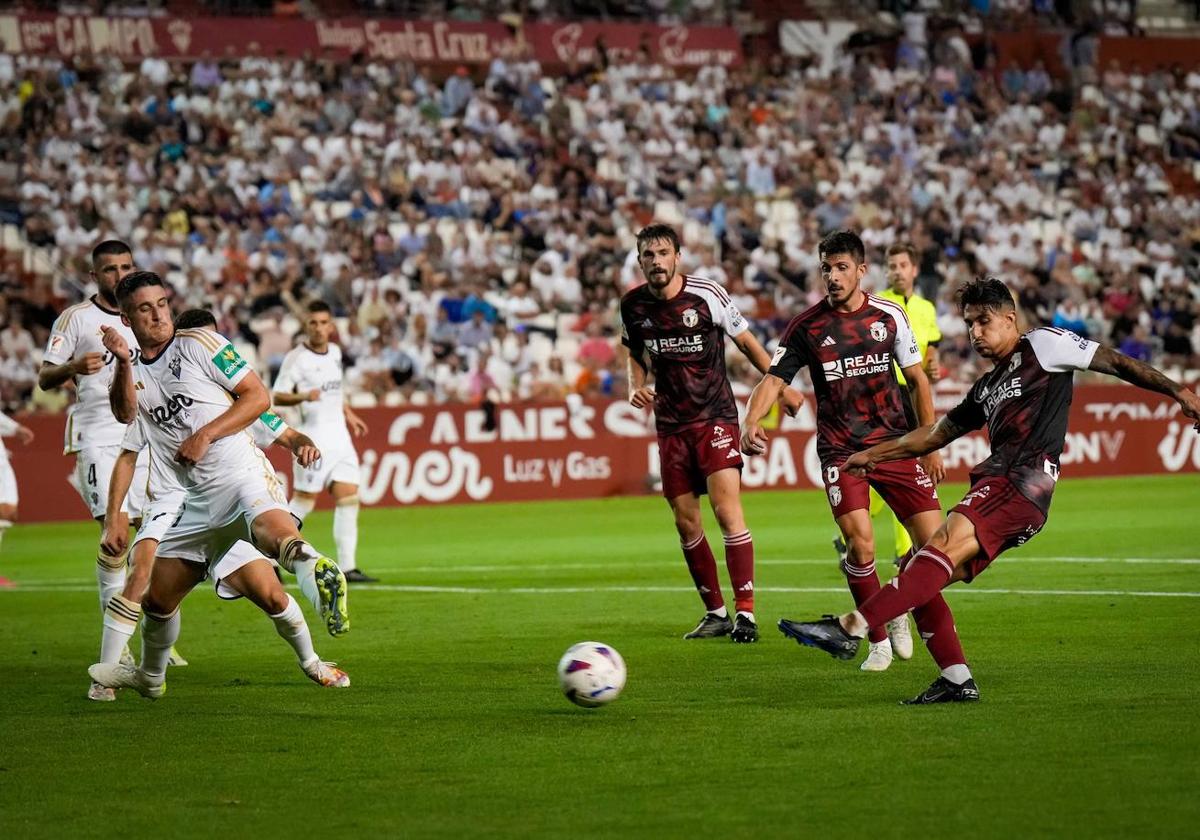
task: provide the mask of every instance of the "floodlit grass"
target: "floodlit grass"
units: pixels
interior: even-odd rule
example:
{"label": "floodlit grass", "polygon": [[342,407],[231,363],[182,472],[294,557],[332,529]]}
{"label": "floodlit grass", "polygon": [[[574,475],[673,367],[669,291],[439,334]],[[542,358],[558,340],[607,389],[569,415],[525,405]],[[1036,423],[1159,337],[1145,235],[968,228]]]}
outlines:
{"label": "floodlit grass", "polygon": [[[782,638],[774,621],[843,610],[850,601],[828,543],[834,529],[821,493],[750,493],[745,502],[759,560],[757,611],[764,637],[757,646],[679,639],[700,616],[664,501],[656,498],[363,511],[360,565],[385,583],[352,592],[353,632],[331,641],[309,615],[322,656],[338,661],[353,677],[349,690],[320,689],[306,680],[267,619],[246,601],[226,603],[202,586],[184,602],[180,648],[193,664],[169,673],[167,697],[154,703],[125,691],[111,704],[88,703],[86,666],[96,659],[101,624],[93,576],[95,525],[18,526],[4,538],[0,571],[21,585],[0,593],[0,654],[11,675],[0,715],[0,836],[474,836],[754,837],[855,836],[1184,836],[1200,822],[1197,714],[1200,553],[1196,538],[1200,480],[1184,477],[1063,481],[1046,530],[1029,545],[1000,559],[971,587],[955,586],[948,596],[984,700],[969,707],[901,708],[895,701],[921,691],[937,673],[925,652],[871,676]],[[623,697],[601,710],[576,709],[558,694],[553,667],[566,646],[586,638],[608,642],[625,656],[630,676]],[[332,548],[329,514],[315,514],[305,529],[317,545]]]}

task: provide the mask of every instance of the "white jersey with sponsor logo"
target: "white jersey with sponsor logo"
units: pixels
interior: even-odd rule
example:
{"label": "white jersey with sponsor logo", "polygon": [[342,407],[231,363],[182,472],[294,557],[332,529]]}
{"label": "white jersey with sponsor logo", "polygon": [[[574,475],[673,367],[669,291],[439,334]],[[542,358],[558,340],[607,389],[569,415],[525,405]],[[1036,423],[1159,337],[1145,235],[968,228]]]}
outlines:
{"label": "white jersey with sponsor logo", "polygon": [[114,418],[109,401],[109,387],[115,371],[114,358],[103,346],[101,327],[106,326],[114,328],[125,338],[136,358],[138,354],[137,343],[130,328],[122,323],[119,312],[106,309],[94,298],[66,309],[54,323],[44,355],[44,362],[60,365],[91,352],[103,353],[104,369],[95,374],[74,377],[78,401],[69,414],[63,450],[69,454],[85,448],[120,445],[127,427]]}
{"label": "white jersey with sponsor logo", "polygon": [[[151,452],[146,499],[151,503],[173,496],[182,496],[186,491],[179,478],[178,465],[173,462],[175,452],[152,447]],[[289,428],[285,421],[272,411],[266,411],[247,429],[258,448],[265,449],[286,432]],[[129,425],[121,445],[122,450],[140,452],[148,446],[145,425],[147,421],[139,414],[135,422]]]}
{"label": "white jersey with sponsor logo", "polygon": [[153,359],[140,358],[132,368],[139,414],[144,421],[143,431],[152,451],[162,453],[155,460],[174,475],[177,482],[188,489],[227,482],[237,471],[261,465],[262,457],[249,433],[241,432],[216,440],[196,465],[186,468],[173,460],[180,446],[195,432],[225,412],[234,401],[233,390],[251,371],[229,341],[219,334],[201,329],[178,330],[165,348]]}
{"label": "white jersey with sponsor logo", "polygon": [[351,440],[344,413],[343,379],[344,375],[342,351],[338,345],[330,344],[326,352],[318,354],[302,343],[285,356],[273,389],[277,392],[304,394],[313,390],[321,391],[319,400],[301,402],[298,407],[301,418],[299,429],[312,438],[321,449],[350,445]]}

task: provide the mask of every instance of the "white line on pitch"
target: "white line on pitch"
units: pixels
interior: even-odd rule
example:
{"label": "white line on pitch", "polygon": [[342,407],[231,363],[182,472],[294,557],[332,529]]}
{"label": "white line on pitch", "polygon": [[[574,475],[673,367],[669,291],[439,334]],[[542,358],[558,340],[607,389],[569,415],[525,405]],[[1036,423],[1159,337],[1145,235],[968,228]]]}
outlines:
{"label": "white line on pitch", "polygon": [[[677,562],[658,559],[647,561],[611,561],[534,564],[445,565],[403,566],[383,570],[406,574],[537,572],[571,570],[599,570],[611,568],[664,568],[678,566]],[[1073,556],[1014,556],[1002,558],[1003,565],[1051,563],[1076,564],[1164,565],[1200,566],[1200,558],[1098,557]],[[827,558],[757,559],[756,566],[837,566],[837,561],[831,556]],[[23,581],[19,584],[25,588],[81,585],[90,582],[90,578],[64,578],[58,579]]]}
{"label": "white line on pitch", "polygon": [[[670,586],[527,587],[489,587],[374,584],[355,588],[357,598],[364,593],[378,592],[422,594],[588,594],[611,593],[685,593],[694,591],[692,587]],[[950,594],[1051,596],[1200,598],[1200,592],[1188,591],[1171,592],[1163,591],[1025,589],[981,589],[964,586],[946,590]],[[43,586],[22,584],[15,587],[0,589],[0,594],[63,592],[95,592],[95,586]],[[785,587],[759,588],[758,593],[778,593],[845,594],[845,587]]]}

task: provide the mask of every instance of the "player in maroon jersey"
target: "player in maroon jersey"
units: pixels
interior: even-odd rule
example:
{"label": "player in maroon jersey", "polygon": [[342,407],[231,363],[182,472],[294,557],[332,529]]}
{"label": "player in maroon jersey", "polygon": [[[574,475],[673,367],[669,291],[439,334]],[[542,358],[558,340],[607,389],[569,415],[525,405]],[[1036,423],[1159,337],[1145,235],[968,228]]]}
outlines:
{"label": "player in maroon jersey", "polygon": [[[726,371],[724,336],[728,335],[754,366],[765,373],[771,360],[726,292],[713,281],[678,272],[680,248],[677,232],[668,225],[651,224],[637,234],[638,259],[647,283],[625,294],[620,303],[623,342],[629,351],[628,366],[630,401],[637,408],[653,408],[656,414],[663,493],[672,508],[686,563],[707,611],[695,629],[683,638],[704,638],[730,635],[734,642],[755,642],[758,636],[754,614],[753,543],[743,515],[740,497],[740,470],[743,464],[738,448],[738,412]],[[736,616],[730,619],[720,588],[715,559],[704,534],[699,497],[706,492],[724,537],[726,564],[734,591]],[[794,415],[804,398],[792,389],[783,396],[784,408]],[[651,373],[655,388],[646,384]]]}
{"label": "player in maroon jersey", "polygon": [[1012,295],[1000,280],[982,277],[965,285],[958,297],[973,346],[994,367],[977,381],[963,401],[935,424],[927,424],[901,437],[869,448],[848,458],[841,469],[859,475],[873,474],[883,464],[931,452],[986,424],[991,442],[991,456],[971,470],[971,489],[950,513],[945,523],[905,566],[899,577],[852,613],[815,622],[780,621],[781,631],[803,643],[844,659],[853,658],[866,629],[909,611],[933,609],[941,617],[927,644],[942,673],[926,691],[905,703],[920,704],[979,700],[979,692],[967,664],[941,590],[955,581],[972,582],[1002,551],[1024,544],[1044,527],[1058,477],[1076,369],[1107,373],[1137,386],[1173,397],[1200,432],[1200,397],[1153,368],[1106,347],[1063,330],[1042,327],[1021,335]]}
{"label": "player in maroon jersey", "polygon": [[[942,516],[935,485],[944,472],[938,456],[923,464],[914,458],[899,461],[865,479],[840,470],[842,461],[866,446],[902,436],[910,429],[899,384],[893,370],[893,360],[907,379],[919,423],[933,423],[932,393],[918,346],[904,309],[894,302],[863,293],[859,285],[867,270],[863,241],[851,231],[842,231],[827,235],[817,249],[827,297],[789,322],[766,375],[754,390],[745,420],[741,449],[749,455],[765,453],[767,437],[760,424],[775,399],[803,366],[809,368],[817,402],[817,450],[830,507],[848,550],[841,567],[856,605],[862,605],[881,588],[875,565],[875,543],[869,511],[869,490],[873,486],[921,546],[940,527]],[[906,659],[911,656],[912,642],[906,615],[898,615],[890,623],[871,626],[869,652],[861,667],[865,671],[885,671],[893,660],[893,647]]]}

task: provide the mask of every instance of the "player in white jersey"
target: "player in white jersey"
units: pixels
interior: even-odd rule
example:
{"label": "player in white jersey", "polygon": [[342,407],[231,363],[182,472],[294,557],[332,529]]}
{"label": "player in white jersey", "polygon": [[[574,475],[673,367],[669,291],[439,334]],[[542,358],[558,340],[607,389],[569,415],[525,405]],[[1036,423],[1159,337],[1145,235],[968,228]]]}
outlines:
{"label": "player in white jersey", "polygon": [[[152,458],[142,522],[131,545],[128,545],[128,531],[115,527],[105,529],[101,545],[112,554],[130,551],[130,571],[124,589],[110,600],[105,616],[100,663],[114,664],[120,661],[120,653],[131,637],[141,617],[141,603],[146,591],[157,547],[176,517],[187,491],[178,481],[173,471]],[[310,464],[321,456],[311,439],[291,428],[276,413],[267,411],[247,428],[257,446],[264,449],[276,442],[291,451],[300,464]],[[148,446],[143,426],[144,420],[139,419],[129,426],[109,484],[109,512],[117,509],[133,477],[135,458]],[[175,320],[176,329],[204,328],[216,332],[216,320],[207,310],[193,309],[180,314]],[[323,607],[314,576],[308,575],[300,581],[302,591],[320,614]],[[175,651],[168,665],[186,664]]]}
{"label": "player in white jersey", "polygon": [[348,675],[316,656],[302,610],[277,579],[270,556],[294,573],[299,564],[312,563],[319,588],[327,602],[326,625],[335,636],[348,629],[344,576],[332,561],[320,555],[300,536],[270,464],[245,430],[270,405],[267,390],[224,336],[203,329],[174,330],[167,291],[158,274],[136,271],[118,284],[117,298],[142,352],[136,360],[121,334],[105,329],[104,343],[117,359],[110,396],[115,417],[127,423],[141,417],[155,470],[161,469],[187,490],[180,510],[158,547],[143,605],[141,665],[98,663],[88,669],[93,679],[112,688],[130,687],[151,698],[163,695],[168,651],[180,635],[179,605],[194,586],[211,575],[222,597],[246,596],[271,618],[279,634],[292,646],[306,675],[323,686],[348,686]]}
{"label": "player in white jersey", "polygon": [[330,307],[320,300],[308,304],[304,327],[305,341],[286,354],[273,388],[273,401],[278,406],[298,406],[301,417],[299,428],[313,439],[323,455],[316,464],[306,467],[297,464],[294,473],[294,493],[289,506],[293,514],[302,520],[313,510],[318,494],[328,489],[335,502],[333,530],[338,564],[350,582],[370,583],[377,580],[357,568],[357,556],[360,466],[351,435],[366,435],[367,426],[345,403],[343,388],[344,373],[341,348],[330,341],[334,329]]}
{"label": "player in white jersey", "polygon": [[[2,440],[0,440],[0,542],[7,529],[11,527],[16,518],[19,498],[15,475],[8,458],[8,452]],[[0,437],[15,435],[22,445],[28,445],[34,438],[33,431],[0,412]],[[0,588],[12,586],[12,582],[0,574]]]}
{"label": "player in white jersey", "polygon": [[[135,270],[130,246],[118,240],[106,240],[93,249],[91,274],[99,292],[88,300],[66,309],[54,323],[39,374],[39,386],[45,390],[57,388],[73,379],[77,400],[68,416],[64,452],[75,456],[74,484],[93,517],[104,529],[109,480],[126,427],[114,418],[109,402],[109,388],[115,367],[113,357],[102,344],[102,330],[106,327],[120,332],[133,347],[133,335],[122,321],[114,293],[118,281]],[[96,571],[102,614],[112,596],[120,592],[125,582],[126,556],[109,554],[99,548]],[[119,527],[128,530],[128,511],[142,508],[140,492],[145,486],[145,459],[139,465],[140,472],[131,487],[133,497],[121,506]],[[113,692],[93,683],[87,695],[92,700],[113,701]]]}

